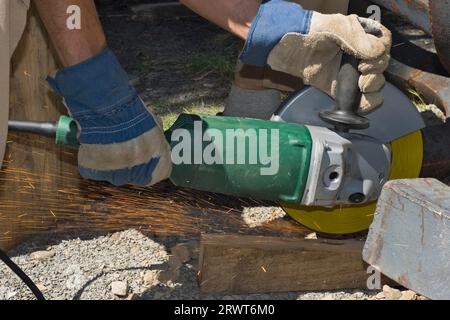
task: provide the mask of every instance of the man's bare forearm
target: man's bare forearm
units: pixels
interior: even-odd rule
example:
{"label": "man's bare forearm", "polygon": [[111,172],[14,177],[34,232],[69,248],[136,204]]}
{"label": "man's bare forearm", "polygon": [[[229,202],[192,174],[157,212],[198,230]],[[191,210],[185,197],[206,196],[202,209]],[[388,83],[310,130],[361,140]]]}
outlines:
{"label": "man's bare forearm", "polygon": [[222,28],[234,34],[244,40],[246,39],[252,22],[257,12],[261,2],[260,0],[181,0],[182,3],[200,15]]}
{"label": "man's bare forearm", "polygon": [[[107,45],[104,33],[96,11],[95,5],[93,0],[35,0],[36,5],[40,15],[48,32],[52,42],[64,67],[71,66],[89,58],[101,52]],[[260,4],[261,0],[182,0],[182,3],[205,18],[226,30],[245,40],[246,39],[252,22],[256,14]],[[74,5],[80,8],[81,29],[71,29],[67,28],[67,20],[70,16],[67,12],[67,8]]]}
{"label": "man's bare forearm", "polygon": [[[64,67],[74,65],[91,57],[102,51],[106,46],[106,41],[104,33],[96,11],[95,5],[93,0],[35,0],[36,5],[42,20],[48,32],[50,38],[57,52],[59,58]],[[71,16],[67,12],[68,8],[74,5],[80,8],[81,29],[69,29],[67,26],[67,19]]]}

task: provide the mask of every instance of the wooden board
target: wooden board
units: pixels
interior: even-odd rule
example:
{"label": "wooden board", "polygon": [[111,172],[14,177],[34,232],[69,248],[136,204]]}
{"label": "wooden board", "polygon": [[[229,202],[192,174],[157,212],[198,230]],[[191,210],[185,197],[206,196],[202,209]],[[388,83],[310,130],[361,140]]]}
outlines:
{"label": "wooden board", "polygon": [[[28,207],[34,207],[42,203],[44,190],[58,189],[66,182],[64,178],[58,179],[53,179],[52,174],[65,174],[69,175],[77,173],[74,158],[66,160],[65,151],[57,147],[48,139],[23,134],[19,136],[9,136],[3,170],[0,173],[0,246],[8,247],[16,243],[29,233],[33,233],[46,228],[53,223],[54,218],[50,213],[45,215],[38,211],[28,210]],[[56,95],[52,94],[45,80],[46,76],[56,70],[56,63],[46,35],[40,21],[36,15],[33,5],[28,18],[27,27],[12,60],[11,88],[10,101],[10,118],[20,120],[56,120],[64,109],[60,99]],[[58,200],[58,195],[53,193],[51,196]]]}
{"label": "wooden board", "polygon": [[199,283],[202,293],[214,293],[235,294],[319,290],[329,290],[349,288],[367,288],[367,266],[362,260],[361,254],[364,242],[357,240],[313,240],[271,237],[224,235],[204,235],[201,240],[199,264]]}

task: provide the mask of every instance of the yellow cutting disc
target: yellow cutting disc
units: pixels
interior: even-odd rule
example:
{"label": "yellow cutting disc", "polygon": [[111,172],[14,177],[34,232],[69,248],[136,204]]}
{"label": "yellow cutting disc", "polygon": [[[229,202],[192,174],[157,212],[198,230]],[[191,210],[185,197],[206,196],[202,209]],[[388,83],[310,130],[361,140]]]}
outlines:
{"label": "yellow cutting disc", "polygon": [[[341,206],[333,208],[311,207],[301,206],[286,203],[282,205],[283,209],[294,219],[303,225],[313,230],[321,233],[339,235],[350,234],[360,232],[368,229],[372,221],[376,207],[376,202],[363,205]],[[419,177],[423,161],[423,143],[421,131],[418,131],[391,142],[391,155],[392,153],[390,180],[399,179],[415,178]]]}

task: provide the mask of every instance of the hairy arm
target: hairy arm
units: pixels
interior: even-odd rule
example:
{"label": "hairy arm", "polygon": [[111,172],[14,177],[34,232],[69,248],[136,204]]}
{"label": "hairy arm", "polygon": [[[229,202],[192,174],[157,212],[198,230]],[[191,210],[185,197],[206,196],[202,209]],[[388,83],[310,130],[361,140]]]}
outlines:
{"label": "hairy arm", "polygon": [[246,40],[251,24],[256,14],[261,3],[261,0],[181,0],[182,3],[203,17],[222,28],[232,33],[242,39]]}
{"label": "hairy arm", "polygon": [[[100,22],[98,16],[95,5],[93,0],[35,0],[36,7],[45,26],[51,40],[57,52],[59,58],[64,67],[74,65],[91,57],[97,54],[106,48],[106,39]],[[75,5],[79,7],[81,11],[81,29],[70,30],[67,26],[67,20],[70,16],[67,12],[68,6]]]}

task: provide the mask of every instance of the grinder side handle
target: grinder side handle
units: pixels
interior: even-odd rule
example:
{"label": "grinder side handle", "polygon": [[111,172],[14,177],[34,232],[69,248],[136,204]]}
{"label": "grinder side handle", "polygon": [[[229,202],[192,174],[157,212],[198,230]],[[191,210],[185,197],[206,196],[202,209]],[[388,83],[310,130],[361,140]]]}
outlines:
{"label": "grinder side handle", "polygon": [[358,116],[358,111],[362,95],[359,88],[359,80],[360,74],[358,70],[359,60],[355,57],[344,53],[337,81],[335,109],[320,112],[319,116],[325,121],[334,125],[335,125],[337,131],[347,132],[351,129],[367,129],[370,125],[368,119],[359,115]]}
{"label": "grinder side handle", "polygon": [[359,61],[354,57],[344,53],[343,55],[341,67],[338,76],[336,96],[336,110],[340,110],[352,114],[357,115],[362,94],[359,89],[359,83],[358,85],[360,74],[358,70]]}

